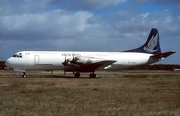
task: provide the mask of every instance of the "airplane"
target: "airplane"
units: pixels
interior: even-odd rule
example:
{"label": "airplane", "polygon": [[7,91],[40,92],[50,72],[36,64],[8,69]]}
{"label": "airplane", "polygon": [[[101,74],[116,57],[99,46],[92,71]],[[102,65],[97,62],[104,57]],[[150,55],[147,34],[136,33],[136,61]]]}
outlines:
{"label": "airplane", "polygon": [[159,39],[159,34],[157,29],[156,28],[152,28],[150,33],[145,44],[135,49],[128,50],[120,52],[93,52],[71,51],[21,51],[16,53],[5,62],[6,66],[7,66],[14,69],[14,71],[22,72],[23,73],[22,77],[27,77],[26,72],[26,71],[31,70],[64,70],[64,75],[66,75],[66,72],[73,72],[75,78],[76,77],[80,77],[80,73],[84,72],[88,72],[90,73],[89,77],[92,78],[96,78],[96,76],[95,72],[97,69],[112,70],[116,70],[127,69],[139,66],[148,65],[159,61],[175,53],[176,52],[172,51],[162,53],[161,51]]}

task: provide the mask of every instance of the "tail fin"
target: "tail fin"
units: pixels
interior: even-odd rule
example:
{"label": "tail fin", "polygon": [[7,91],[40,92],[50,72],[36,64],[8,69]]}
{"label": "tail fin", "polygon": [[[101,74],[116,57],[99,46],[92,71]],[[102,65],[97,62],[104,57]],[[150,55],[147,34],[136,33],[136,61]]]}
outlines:
{"label": "tail fin", "polygon": [[156,28],[152,28],[147,40],[145,44],[138,48],[130,50],[124,51],[127,52],[136,52],[145,53],[156,54],[160,54],[161,52],[159,40],[159,34],[157,29]]}

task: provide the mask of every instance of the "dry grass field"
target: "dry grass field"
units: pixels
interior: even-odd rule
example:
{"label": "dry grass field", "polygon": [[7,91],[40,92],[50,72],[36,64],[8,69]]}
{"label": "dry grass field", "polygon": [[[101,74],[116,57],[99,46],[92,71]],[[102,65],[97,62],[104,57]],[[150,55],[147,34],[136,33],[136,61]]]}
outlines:
{"label": "dry grass field", "polygon": [[57,73],[53,74],[40,72],[30,73],[27,78],[20,78],[21,74],[10,71],[0,71],[0,116],[14,116],[54,116],[58,115],[65,116],[71,116],[69,115],[78,116],[130,116],[128,115],[137,116],[180,116],[180,72],[168,72],[164,71],[158,72],[154,71],[148,72],[139,71],[139,72],[134,71],[130,72],[123,71],[123,73],[117,72],[106,72],[107,76],[105,78],[91,79],[85,77],[79,78],[63,78],[63,73],[59,74]]}

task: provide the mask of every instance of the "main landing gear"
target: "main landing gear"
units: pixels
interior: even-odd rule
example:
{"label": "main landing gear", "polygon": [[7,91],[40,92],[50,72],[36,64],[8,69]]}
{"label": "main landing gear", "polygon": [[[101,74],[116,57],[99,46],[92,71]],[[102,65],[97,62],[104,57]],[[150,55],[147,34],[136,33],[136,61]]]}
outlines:
{"label": "main landing gear", "polygon": [[27,76],[25,72],[23,72],[22,77],[23,78],[27,78]]}
{"label": "main landing gear", "polygon": [[95,75],[93,71],[89,76],[89,78],[96,78],[96,73]]}
{"label": "main landing gear", "polygon": [[80,77],[80,73],[79,72],[75,72],[77,73],[74,73],[74,77],[79,78]]}
{"label": "main landing gear", "polygon": [[[96,78],[96,73],[95,75],[93,71],[91,74],[90,72],[89,78]],[[81,77],[80,76],[80,74],[81,73],[78,72],[74,73],[74,77],[77,78]]]}

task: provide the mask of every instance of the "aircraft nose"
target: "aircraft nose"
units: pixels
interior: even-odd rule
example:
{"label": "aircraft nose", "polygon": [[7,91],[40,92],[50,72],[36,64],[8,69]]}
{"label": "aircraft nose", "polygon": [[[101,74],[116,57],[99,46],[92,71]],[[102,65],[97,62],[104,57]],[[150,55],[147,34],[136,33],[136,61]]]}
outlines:
{"label": "aircraft nose", "polygon": [[9,66],[9,60],[8,58],[5,62],[5,64],[8,68]]}
{"label": "aircraft nose", "polygon": [[11,67],[12,63],[11,58],[9,58],[5,61],[5,65],[8,67],[13,68]]}

